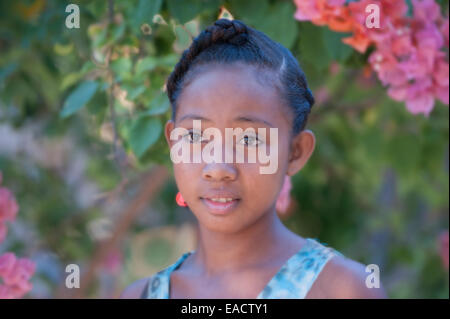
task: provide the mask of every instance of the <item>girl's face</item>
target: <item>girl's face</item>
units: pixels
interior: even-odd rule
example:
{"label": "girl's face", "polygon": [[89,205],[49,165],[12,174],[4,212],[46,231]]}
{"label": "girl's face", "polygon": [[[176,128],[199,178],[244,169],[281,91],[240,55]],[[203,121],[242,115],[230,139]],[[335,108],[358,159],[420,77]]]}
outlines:
{"label": "girl's face", "polygon": [[[276,89],[267,81],[259,81],[257,68],[242,64],[216,65],[201,72],[185,85],[177,101],[178,106],[175,121],[168,121],[165,128],[165,135],[170,147],[181,140],[170,140],[170,132],[176,127],[184,128],[189,131],[194,130],[193,119],[201,119],[201,130],[212,127],[219,129],[222,137],[222,159],[221,163],[202,161],[198,163],[174,163],[174,172],[176,183],[186,203],[198,219],[200,226],[216,232],[229,233],[237,232],[249,226],[267,214],[274,213],[276,201],[286,174],[293,175],[306,163],[314,148],[315,140],[311,131],[306,130],[291,139],[290,135],[292,124],[291,112],[282,103]],[[266,128],[266,134],[262,143],[255,146],[256,140],[245,134],[235,137],[233,146],[238,144],[244,145],[245,163],[237,163],[235,156],[232,164],[225,161],[225,128],[240,128],[244,131],[248,128],[253,128],[256,134],[251,136],[258,136],[258,128]],[[278,167],[273,174],[260,174],[260,167],[269,165],[260,163],[257,156],[256,163],[250,163],[247,159],[248,148],[263,147],[267,155],[270,151],[268,144],[277,143],[278,153]],[[207,198],[228,197],[237,199],[223,215],[210,205],[226,205],[211,203]],[[188,135],[183,143],[201,143],[201,150],[207,144],[195,135]],[[278,129],[278,141],[271,140],[269,132],[271,127]],[[189,144],[192,155],[194,144]],[[237,149],[233,147],[235,155]]]}

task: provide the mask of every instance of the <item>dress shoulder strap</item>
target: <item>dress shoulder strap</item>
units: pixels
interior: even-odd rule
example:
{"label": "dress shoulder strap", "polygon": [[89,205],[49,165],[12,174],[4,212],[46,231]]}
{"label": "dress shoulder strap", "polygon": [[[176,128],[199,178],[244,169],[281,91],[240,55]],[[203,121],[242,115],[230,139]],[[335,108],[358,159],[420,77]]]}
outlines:
{"label": "dress shoulder strap", "polygon": [[156,273],[150,277],[147,284],[142,293],[141,298],[150,299],[169,299],[169,289],[170,273],[181,265],[181,263],[193,252],[185,252],[176,262],[162,270]]}
{"label": "dress shoulder strap", "polygon": [[293,256],[286,263],[264,289],[257,299],[304,299],[311,287],[326,264],[334,255],[343,255],[333,248],[324,246],[327,244],[321,244],[318,240],[311,238],[306,238],[307,242],[304,247]]}

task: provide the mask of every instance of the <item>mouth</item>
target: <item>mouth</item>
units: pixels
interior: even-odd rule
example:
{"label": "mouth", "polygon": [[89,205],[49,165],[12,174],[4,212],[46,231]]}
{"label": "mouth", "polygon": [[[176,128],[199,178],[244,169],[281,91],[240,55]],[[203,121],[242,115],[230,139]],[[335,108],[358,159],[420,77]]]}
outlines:
{"label": "mouth", "polygon": [[236,207],[240,201],[240,199],[238,198],[223,196],[225,197],[220,197],[214,196],[216,197],[199,197],[212,214],[221,215],[227,214],[233,211]]}

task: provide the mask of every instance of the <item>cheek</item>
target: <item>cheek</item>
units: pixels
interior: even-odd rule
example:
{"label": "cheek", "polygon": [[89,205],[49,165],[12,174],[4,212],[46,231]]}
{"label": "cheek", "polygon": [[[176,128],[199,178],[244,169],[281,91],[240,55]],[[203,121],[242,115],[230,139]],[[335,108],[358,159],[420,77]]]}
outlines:
{"label": "cheek", "polygon": [[178,189],[183,195],[186,199],[190,197],[195,193],[194,182],[201,178],[201,168],[199,165],[193,164],[179,163],[181,164],[174,164],[173,167],[174,172],[174,176]]}
{"label": "cheek", "polygon": [[249,199],[254,207],[257,206],[266,208],[276,202],[278,194],[284,182],[286,172],[288,167],[289,147],[288,142],[284,138],[278,145],[277,153],[278,152],[276,159],[271,157],[271,161],[276,160],[277,169],[271,174],[262,174],[260,170],[261,167],[268,167],[270,163],[260,164],[261,163],[253,164],[241,164],[240,169],[242,176],[242,180],[245,184],[245,188]]}
{"label": "cheek", "polygon": [[243,189],[245,189],[245,197],[246,201],[249,206],[263,210],[268,208],[275,200],[280,187],[280,180],[284,180],[284,174],[280,174],[283,172],[279,169],[273,174],[260,174],[260,164],[240,164],[239,170],[241,174],[240,182]]}

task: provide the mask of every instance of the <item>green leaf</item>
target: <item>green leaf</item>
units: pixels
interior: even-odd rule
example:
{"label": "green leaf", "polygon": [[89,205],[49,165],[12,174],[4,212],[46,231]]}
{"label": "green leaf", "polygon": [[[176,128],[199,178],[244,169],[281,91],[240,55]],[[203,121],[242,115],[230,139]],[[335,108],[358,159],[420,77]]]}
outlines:
{"label": "green leaf", "polygon": [[209,10],[218,10],[221,2],[220,0],[192,0],[188,1],[172,0],[167,0],[167,3],[169,12],[179,23],[183,24],[193,19],[198,15],[203,12]]}
{"label": "green leaf", "polygon": [[161,92],[160,94],[151,101],[149,110],[144,113],[147,115],[158,115],[166,113],[170,106],[170,102],[167,96],[164,92]]}
{"label": "green leaf", "polygon": [[348,33],[340,33],[332,31],[327,28],[322,29],[323,40],[326,48],[330,57],[337,61],[342,62],[346,61],[349,58],[353,51],[351,47],[346,44],[342,42],[342,38],[350,36]]}
{"label": "green leaf", "polygon": [[110,40],[110,42],[115,42],[119,40],[124,34],[125,33],[126,25],[127,24],[123,23],[118,26],[114,26],[113,29],[112,36]]}
{"label": "green leaf", "polygon": [[61,90],[63,91],[74,84],[79,81],[81,76],[83,76],[78,72],[73,72],[63,76],[61,84]]}
{"label": "green leaf", "polygon": [[231,3],[232,9],[231,13],[235,14],[235,18],[240,19],[252,26],[258,30],[263,32],[268,35],[271,39],[280,43],[284,46],[290,49],[292,46],[298,34],[298,27],[294,17],[295,8],[293,4],[289,2],[277,3],[271,6],[267,0],[249,0],[245,1],[237,0],[233,0]]}
{"label": "green leaf", "polygon": [[4,67],[0,68],[0,84],[9,76],[14,73],[18,66],[18,63],[14,62],[12,62]]}
{"label": "green leaf", "polygon": [[86,109],[89,113],[91,115],[100,116],[103,118],[105,114],[108,109],[107,99],[107,95],[106,93],[99,90],[97,90],[97,91],[94,95],[86,105]]}
{"label": "green leaf", "polygon": [[135,71],[138,76],[142,74],[142,73],[146,71],[150,71],[154,69],[158,64],[158,60],[154,57],[152,56],[150,56],[139,60],[136,65]]}
{"label": "green leaf", "polygon": [[133,86],[129,88],[126,88],[126,89],[128,93],[126,98],[129,100],[133,100],[135,99],[143,93],[148,88],[144,85],[140,85],[138,86]]}
{"label": "green leaf", "polygon": [[125,78],[129,76],[131,71],[132,63],[130,59],[128,58],[123,57],[116,60],[115,60],[111,63],[111,67],[114,72],[122,78]]}
{"label": "green leaf", "polygon": [[322,28],[314,25],[308,22],[304,22],[300,24],[300,59],[305,61],[309,64],[313,65],[322,70],[328,67],[331,60],[328,50],[324,42],[323,37]]}
{"label": "green leaf", "polygon": [[108,30],[105,26],[105,28],[99,29],[98,33],[94,33],[96,34],[93,36],[92,44],[94,48],[98,48],[103,46],[106,42],[107,40],[107,36]]}
{"label": "green leaf", "polygon": [[200,31],[200,28],[198,20],[192,20],[194,21],[190,21],[186,23],[185,22],[185,27],[187,31],[190,35],[190,36],[194,38],[199,35]]}
{"label": "green leaf", "polygon": [[298,34],[298,28],[297,23],[294,17],[295,8],[293,4],[289,2],[284,2],[282,3],[277,3],[270,8],[264,19],[258,21],[255,25],[255,27],[268,35],[273,40],[280,43],[290,50]]}
{"label": "green leaf", "polygon": [[159,59],[159,63],[161,66],[165,66],[171,68],[172,68],[175,66],[179,59],[179,56],[175,54],[169,54],[164,56]]}
{"label": "green leaf", "polygon": [[260,21],[264,20],[267,15],[269,11],[269,4],[267,0],[248,0],[244,1],[240,0],[231,0],[231,13],[236,17],[247,23],[252,26],[256,27]]}
{"label": "green leaf", "polygon": [[139,158],[143,156],[148,149],[157,141],[162,131],[162,125],[159,119],[154,117],[145,116],[141,116],[133,122],[130,130],[129,141],[131,148],[136,156]]}
{"label": "green leaf", "polygon": [[162,4],[162,0],[140,0],[134,12],[133,17],[131,24],[133,29],[136,33],[140,33],[140,26],[145,23],[151,25],[152,23],[153,16],[159,12]]}
{"label": "green leaf", "polygon": [[175,51],[180,53],[182,52],[189,47],[192,41],[192,38],[190,34],[184,29],[182,25],[177,25],[174,27],[174,31],[176,38],[176,39],[174,43],[174,47]]}
{"label": "green leaf", "polygon": [[77,111],[81,108],[90,100],[97,90],[98,86],[98,83],[94,81],[85,81],[78,86],[68,97],[64,103],[62,111],[60,113],[60,117],[65,118],[71,115]]}

